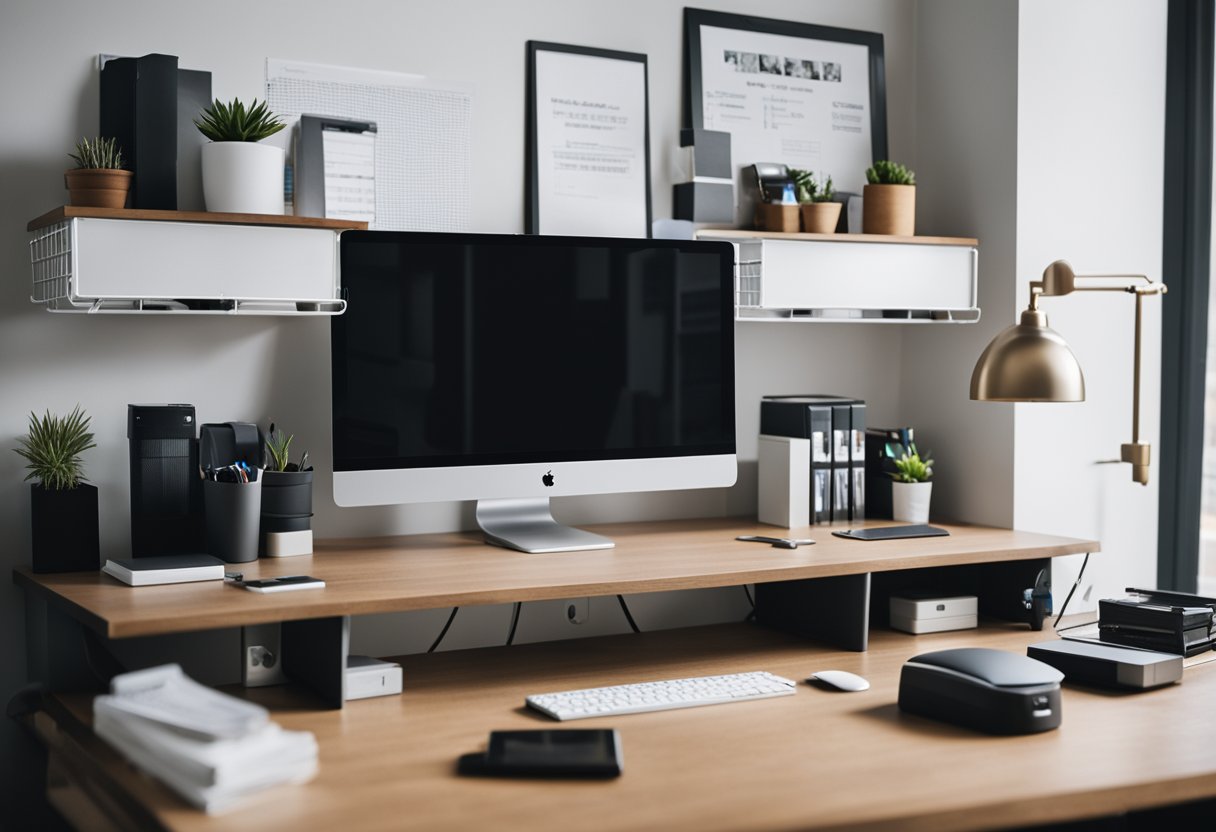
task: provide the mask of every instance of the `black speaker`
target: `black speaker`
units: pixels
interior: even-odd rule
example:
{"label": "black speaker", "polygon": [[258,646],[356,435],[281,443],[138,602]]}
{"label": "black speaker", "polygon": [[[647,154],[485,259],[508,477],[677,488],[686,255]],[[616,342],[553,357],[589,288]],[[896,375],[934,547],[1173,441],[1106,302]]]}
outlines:
{"label": "black speaker", "polygon": [[130,452],[131,544],[133,557],[195,553],[203,551],[201,491],[198,470],[198,448],[194,405],[185,404],[157,404],[153,405],[128,405],[128,435]]}

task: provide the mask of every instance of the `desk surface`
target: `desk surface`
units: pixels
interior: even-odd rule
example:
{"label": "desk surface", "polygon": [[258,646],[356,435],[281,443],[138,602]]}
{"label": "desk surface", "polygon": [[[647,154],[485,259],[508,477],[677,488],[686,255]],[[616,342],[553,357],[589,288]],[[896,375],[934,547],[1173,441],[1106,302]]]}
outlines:
{"label": "desk surface", "polygon": [[[23,567],[14,571],[15,582],[110,638],[119,638],[230,627],[285,620],[380,613],[443,607],[702,588],[949,565],[1041,558],[1098,551],[1098,542],[994,528],[941,524],[952,536],[873,543],[835,538],[827,525],[790,530],[789,535],[815,538],[818,544],[791,551],[733,539],[740,534],[786,534],[772,527],[734,518],[618,524],[590,528],[617,541],[614,549],[552,554],[528,554],[489,546],[475,533],[450,533],[391,538],[317,541],[315,555],[232,565],[250,578],[309,573],[328,582],[323,590],[260,595],[218,582],[131,588],[101,573],[35,575]],[[888,521],[870,521],[851,525],[893,525]]]}
{"label": "desk surface", "polygon": [[[251,799],[238,810],[211,818],[189,809],[161,786],[138,774],[84,728],[91,712],[87,696],[55,699],[52,713],[86,752],[99,776],[153,813],[151,820],[182,831],[294,829],[298,830],[439,828],[556,830],[884,828],[945,830],[1044,823],[1126,811],[1216,795],[1216,723],[1210,716],[1216,690],[1216,664],[1189,668],[1182,684],[1151,692],[1121,695],[1065,686],[1062,728],[1039,735],[994,738],[901,713],[896,706],[899,667],[918,652],[962,646],[988,646],[1023,652],[1026,645],[1051,636],[1014,625],[914,637],[889,631],[875,632],[868,653],[836,652],[752,625],[723,626],[406,657],[404,695],[354,702],[342,711],[318,711],[286,689],[262,689],[249,694],[275,709],[275,719],[288,728],[315,731],[320,747],[321,772],[310,785],[284,787]],[[489,730],[555,726],[521,707],[526,694],[608,684],[763,669],[797,679],[829,667],[861,673],[873,683],[866,693],[833,693],[800,685],[794,697],[583,721],[577,727],[616,727],[622,734],[624,776],[601,784],[461,779],[452,773],[457,755],[482,748]]]}

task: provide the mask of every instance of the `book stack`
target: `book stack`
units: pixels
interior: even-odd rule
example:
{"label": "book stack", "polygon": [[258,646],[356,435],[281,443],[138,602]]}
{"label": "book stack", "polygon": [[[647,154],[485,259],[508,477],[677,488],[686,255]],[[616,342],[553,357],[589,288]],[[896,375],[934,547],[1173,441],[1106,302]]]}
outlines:
{"label": "book stack", "polygon": [[312,733],[287,731],[271,721],[265,708],[219,692],[191,680],[176,663],[114,677],[111,693],[94,698],[94,729],[97,735],[115,747],[137,767],[165,784],[191,804],[210,813],[223,810],[249,795],[280,784],[304,782],[312,777],[317,767],[317,744]]}

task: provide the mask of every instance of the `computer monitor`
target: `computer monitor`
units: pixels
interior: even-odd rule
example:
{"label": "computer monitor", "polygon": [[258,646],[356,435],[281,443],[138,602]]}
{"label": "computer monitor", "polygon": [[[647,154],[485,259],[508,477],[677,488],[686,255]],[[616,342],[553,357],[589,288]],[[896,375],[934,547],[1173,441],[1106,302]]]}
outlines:
{"label": "computer monitor", "polygon": [[729,486],[735,482],[733,246],[720,242],[501,235],[352,231],[340,235],[341,282],[349,307],[332,321],[332,402],[334,499],[343,506],[477,499],[477,520],[490,542],[534,553],[612,547],[611,540],[555,523],[548,507],[552,496]]}

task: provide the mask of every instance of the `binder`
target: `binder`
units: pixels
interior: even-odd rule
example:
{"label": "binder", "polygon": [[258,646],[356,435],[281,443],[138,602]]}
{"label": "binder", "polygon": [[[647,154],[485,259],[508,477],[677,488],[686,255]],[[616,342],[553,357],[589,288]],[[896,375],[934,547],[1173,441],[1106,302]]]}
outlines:
{"label": "binder", "polygon": [[[864,402],[854,398],[824,394],[765,396],[761,403],[760,433],[766,435],[811,439],[811,515],[813,523],[859,519],[865,516],[865,493]],[[854,419],[859,423],[855,431]]]}
{"label": "binder", "polygon": [[850,509],[852,501],[852,490],[851,486],[852,472],[850,458],[851,440],[852,402],[834,404],[831,409],[832,415],[831,429],[832,433],[832,506],[831,517],[832,521],[846,521],[850,519]]}
{"label": "binder", "polygon": [[177,210],[178,88],[178,57],[169,55],[151,54],[136,58],[112,58],[106,61],[101,71],[100,94],[100,134],[115,138],[127,162],[127,168],[133,172],[130,202],[131,208]]}
{"label": "binder", "polygon": [[849,519],[854,521],[863,519],[867,516],[866,461],[866,406],[864,402],[857,401],[851,405],[851,415],[849,461],[851,473],[851,498]]}

